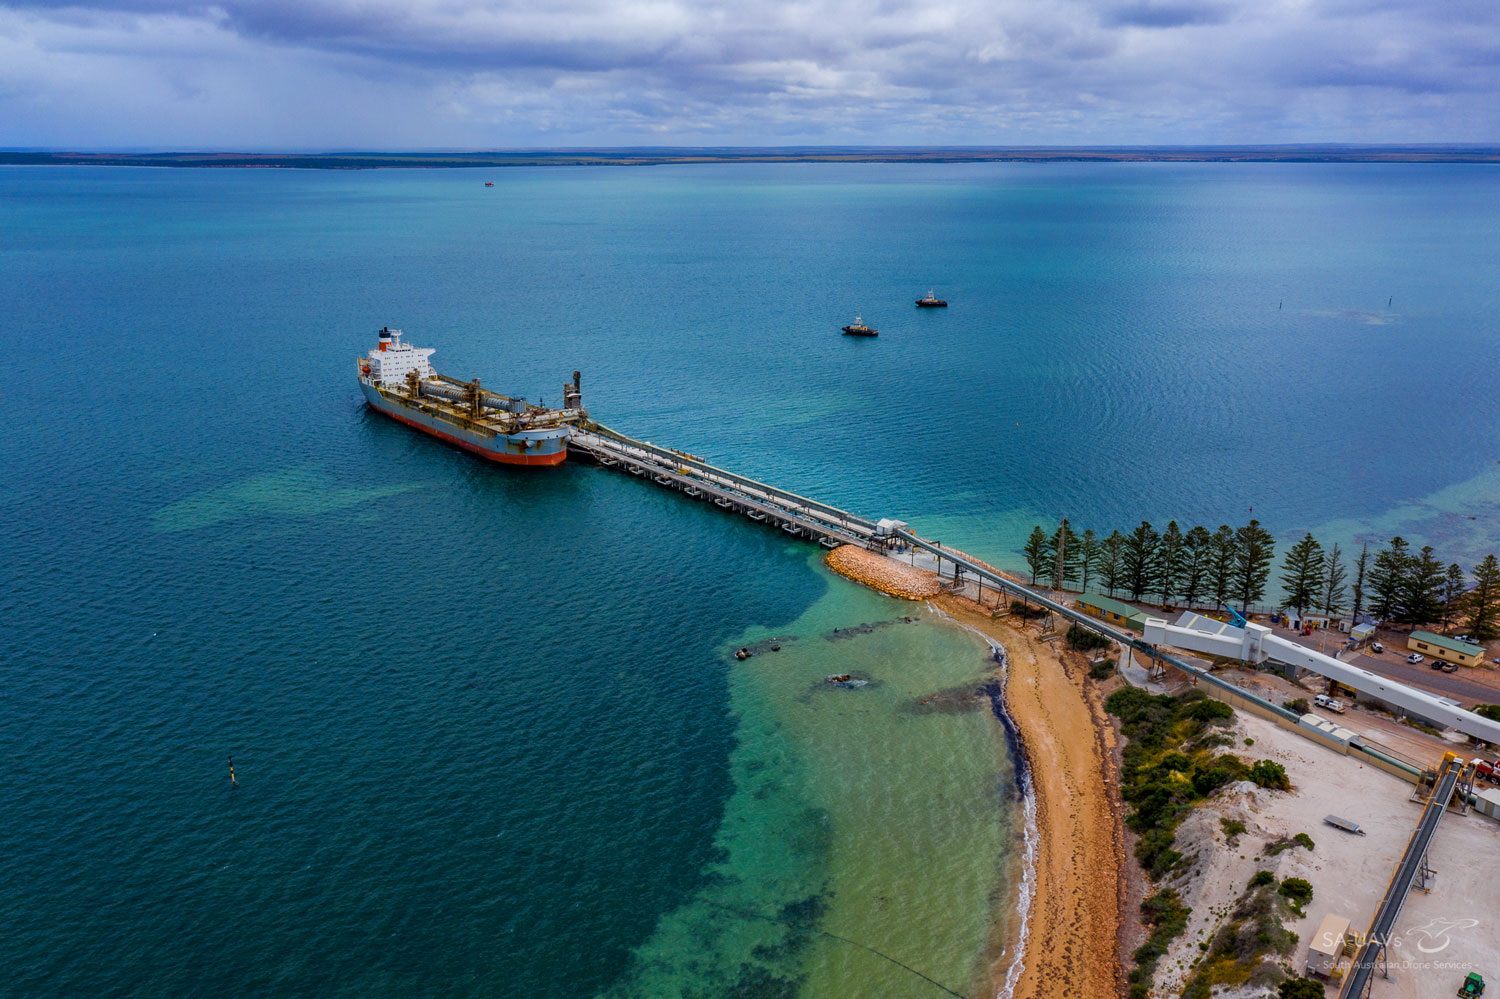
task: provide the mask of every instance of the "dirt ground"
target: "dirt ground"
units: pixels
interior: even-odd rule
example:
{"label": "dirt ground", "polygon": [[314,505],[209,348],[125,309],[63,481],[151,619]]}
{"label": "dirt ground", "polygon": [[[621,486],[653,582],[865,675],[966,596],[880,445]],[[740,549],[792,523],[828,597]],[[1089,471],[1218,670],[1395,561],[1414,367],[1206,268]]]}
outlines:
{"label": "dirt ground", "polygon": [[[1238,752],[1250,759],[1273,759],[1285,766],[1295,788],[1287,793],[1240,785],[1225,791],[1194,812],[1178,831],[1179,851],[1198,854],[1198,861],[1179,887],[1193,911],[1189,926],[1161,962],[1157,980],[1159,997],[1176,996],[1188,978],[1201,941],[1210,939],[1225,909],[1257,870],[1270,869],[1278,878],[1303,877],[1315,887],[1305,919],[1287,924],[1300,938],[1291,963],[1299,973],[1306,967],[1308,944],[1324,916],[1332,912],[1350,919],[1352,932],[1365,932],[1419,816],[1420,804],[1410,801],[1412,784],[1318,745],[1257,716],[1238,711],[1235,723]],[[1413,891],[1396,929],[1397,944],[1390,954],[1391,980],[1376,979],[1370,999],[1447,999],[1471,969],[1500,981],[1500,866],[1476,860],[1500,852],[1500,822],[1472,813],[1446,815],[1433,842],[1429,858],[1438,875],[1430,894]],[[1316,842],[1313,852],[1294,847],[1271,859],[1260,856],[1267,841],[1306,832]],[[1356,822],[1367,831],[1365,837],[1344,833],[1322,822],[1329,813]],[[1248,827],[1232,847],[1226,840],[1219,818],[1240,818]],[[1227,992],[1221,996],[1257,995],[1253,992]],[[1328,986],[1328,996],[1337,995],[1337,985]]]}
{"label": "dirt ground", "polygon": [[[1454,751],[1467,756],[1470,752],[1431,734],[1401,723],[1388,714],[1368,709],[1345,701],[1347,708],[1343,714],[1338,714],[1314,707],[1313,713],[1359,733],[1369,743],[1384,749],[1390,749],[1409,761],[1430,767],[1437,764],[1445,752]],[[1279,704],[1298,697],[1312,702],[1312,694],[1275,673],[1235,669],[1219,670],[1216,675],[1246,690]]]}

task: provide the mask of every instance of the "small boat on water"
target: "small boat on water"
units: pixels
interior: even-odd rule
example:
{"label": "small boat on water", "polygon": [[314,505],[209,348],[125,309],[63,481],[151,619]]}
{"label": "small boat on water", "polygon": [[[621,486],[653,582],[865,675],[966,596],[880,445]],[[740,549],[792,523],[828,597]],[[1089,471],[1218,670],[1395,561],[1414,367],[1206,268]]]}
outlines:
{"label": "small boat on water", "polygon": [[494,183],[492,182],[485,182],[484,186],[489,187],[494,187]]}
{"label": "small boat on water", "polygon": [[864,325],[861,317],[856,317],[853,324],[842,327],[842,331],[845,335],[860,336],[867,336],[872,337],[878,335],[878,330],[874,328]]}
{"label": "small boat on water", "polygon": [[917,300],[915,304],[919,307],[927,308],[942,307],[948,307],[948,301],[936,298],[932,289],[931,288],[925,297]]}

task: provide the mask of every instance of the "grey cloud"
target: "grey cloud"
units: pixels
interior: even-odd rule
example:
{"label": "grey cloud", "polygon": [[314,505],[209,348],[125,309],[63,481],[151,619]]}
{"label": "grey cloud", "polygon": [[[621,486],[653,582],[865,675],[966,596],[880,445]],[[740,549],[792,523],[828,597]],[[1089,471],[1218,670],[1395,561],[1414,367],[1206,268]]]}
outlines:
{"label": "grey cloud", "polygon": [[[569,134],[584,142],[721,138],[739,143],[814,140],[993,143],[1357,141],[1380,122],[1368,93],[1381,91],[1378,112],[1390,126],[1369,139],[1494,141],[1500,118],[1492,96],[1500,87],[1500,17],[1490,0],[1318,0],[1291,6],[1239,0],[951,0],[810,0],[797,4],[718,0],[301,0],[225,0],[212,4],[166,0],[20,0],[0,7],[0,118],[33,121],[68,107],[82,137],[96,120],[75,88],[119,76],[97,113],[136,124],[145,143],[166,128],[208,119],[232,129],[237,115],[268,129],[255,104],[284,99],[263,68],[304,80],[327,100],[287,109],[301,132],[389,121],[389,135],[421,145],[505,145]],[[411,122],[381,112],[380,102],[409,109]],[[373,135],[356,140],[371,146],[395,140]],[[354,109],[343,118],[323,107]]]}
{"label": "grey cloud", "polygon": [[1174,28],[1195,25],[1220,25],[1229,19],[1231,11],[1227,4],[1192,2],[1188,0],[1142,0],[1119,6],[1105,12],[1104,22],[1114,26],[1129,26],[1151,28]]}

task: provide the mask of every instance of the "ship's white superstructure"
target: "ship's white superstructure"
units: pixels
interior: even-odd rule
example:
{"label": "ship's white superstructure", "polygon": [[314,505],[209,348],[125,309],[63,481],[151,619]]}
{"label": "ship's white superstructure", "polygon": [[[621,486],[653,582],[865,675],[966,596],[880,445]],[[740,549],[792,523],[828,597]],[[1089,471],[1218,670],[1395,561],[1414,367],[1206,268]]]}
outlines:
{"label": "ship's white superstructure", "polygon": [[432,379],[434,373],[429,360],[436,348],[416,348],[402,341],[402,331],[384,327],[379,332],[378,347],[368,351],[369,377],[375,384],[390,388],[406,385],[408,373],[415,372],[420,380]]}

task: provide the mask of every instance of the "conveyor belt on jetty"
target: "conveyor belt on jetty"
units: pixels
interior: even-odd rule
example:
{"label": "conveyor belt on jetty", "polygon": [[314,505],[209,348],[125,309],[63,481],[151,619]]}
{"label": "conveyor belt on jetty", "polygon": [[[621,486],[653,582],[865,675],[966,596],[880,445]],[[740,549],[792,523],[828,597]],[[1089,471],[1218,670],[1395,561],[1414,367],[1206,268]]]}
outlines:
{"label": "conveyor belt on jetty", "polygon": [[[693,455],[633,439],[592,422],[571,435],[569,452],[682,492],[691,498],[710,501],[720,508],[831,548],[850,543],[874,550],[889,550],[890,545],[907,545],[936,555],[939,577],[945,560],[952,566],[955,582],[965,576],[990,583],[998,591],[1044,608],[1069,621],[1153,659],[1179,669],[1195,682],[1217,687],[1256,704],[1266,712],[1296,724],[1300,716],[1277,704],[1256,696],[1131,634],[1042,594],[957,551],[946,549],[905,529],[904,523],[884,535],[878,534],[876,521],[711,465]],[[1408,771],[1414,780],[1420,771],[1371,747],[1355,744],[1354,749],[1379,760],[1386,768]]]}
{"label": "conveyor belt on jetty", "polygon": [[691,455],[629,438],[594,423],[588,429],[575,432],[569,440],[569,452],[583,455],[603,466],[622,470],[682,492],[690,498],[712,502],[719,507],[831,548],[844,544],[869,545],[875,534],[875,522],[849,512],[708,464]]}

